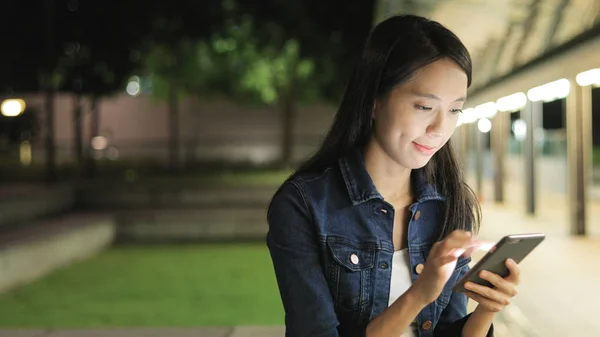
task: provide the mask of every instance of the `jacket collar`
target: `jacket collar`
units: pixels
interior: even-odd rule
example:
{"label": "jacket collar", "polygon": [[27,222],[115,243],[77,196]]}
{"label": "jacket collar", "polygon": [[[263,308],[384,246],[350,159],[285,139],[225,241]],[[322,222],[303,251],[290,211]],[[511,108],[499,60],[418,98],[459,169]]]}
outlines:
{"label": "jacket collar", "polygon": [[[359,148],[355,149],[340,159],[339,163],[344,182],[353,205],[357,205],[373,199],[384,199],[377,190],[372,180],[365,167],[364,158]],[[423,169],[417,169],[412,171],[411,176],[413,192],[417,202],[422,202],[430,200],[444,200],[444,198],[437,190],[434,185],[427,182]]]}

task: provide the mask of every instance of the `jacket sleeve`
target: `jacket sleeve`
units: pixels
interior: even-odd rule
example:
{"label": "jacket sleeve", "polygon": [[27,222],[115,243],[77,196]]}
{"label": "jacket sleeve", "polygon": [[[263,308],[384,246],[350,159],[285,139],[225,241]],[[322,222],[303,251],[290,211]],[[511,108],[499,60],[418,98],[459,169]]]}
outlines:
{"label": "jacket sleeve", "polygon": [[[463,293],[453,292],[451,296],[448,304],[442,312],[437,325],[434,331],[434,337],[453,337],[462,335],[462,330],[470,315],[469,313],[467,316],[467,309],[468,297]],[[457,279],[461,279],[470,269],[467,265],[459,274]],[[486,336],[489,337],[494,337],[494,329],[492,324]]]}
{"label": "jacket sleeve", "polygon": [[315,227],[305,199],[299,186],[292,181],[285,184],[272,199],[267,215],[268,226],[267,243],[270,253],[285,313],[286,337],[337,337],[338,320],[334,309],[333,300],[325,278],[319,255],[318,237],[315,232]]}

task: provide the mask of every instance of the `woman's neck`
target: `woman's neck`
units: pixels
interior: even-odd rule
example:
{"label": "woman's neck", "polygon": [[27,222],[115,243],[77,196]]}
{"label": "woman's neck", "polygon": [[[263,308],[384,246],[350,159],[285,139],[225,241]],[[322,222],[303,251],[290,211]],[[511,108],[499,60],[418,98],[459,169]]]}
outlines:
{"label": "woman's neck", "polygon": [[375,186],[384,199],[392,204],[397,204],[404,205],[412,203],[411,174],[411,169],[403,167],[396,162],[386,154],[384,150],[378,145],[376,141],[372,141],[365,147],[363,155],[366,169],[370,176]]}

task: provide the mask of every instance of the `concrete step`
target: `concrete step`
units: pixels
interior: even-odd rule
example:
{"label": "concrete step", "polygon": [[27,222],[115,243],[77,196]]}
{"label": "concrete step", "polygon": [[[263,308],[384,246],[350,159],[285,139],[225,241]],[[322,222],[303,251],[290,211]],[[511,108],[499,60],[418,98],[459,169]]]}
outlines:
{"label": "concrete step", "polygon": [[165,209],[150,209],[127,212],[120,212],[115,215],[118,226],[117,241],[122,242],[162,242],[211,241],[226,241],[263,240],[267,232],[266,213],[266,208],[246,208],[211,208],[195,210]]}
{"label": "concrete step", "polygon": [[266,207],[276,190],[276,187],[239,187],[231,186],[220,188],[199,188],[195,187],[175,189],[143,187],[119,188],[101,188],[85,189],[78,191],[78,204],[89,209],[113,209],[178,208],[191,208],[236,207]]}
{"label": "concrete step", "polygon": [[101,251],[111,244],[114,240],[116,229],[115,222],[110,218],[105,216],[82,214],[73,214],[48,220],[38,221],[12,230],[0,236],[0,293],[7,291],[19,286],[36,280],[59,268],[65,267],[74,262],[85,259]]}
{"label": "concrete step", "polygon": [[2,193],[0,193],[0,229],[31,221],[35,219],[57,214],[70,210],[74,207],[75,197],[74,189],[68,185],[64,185],[49,187],[40,185],[38,186],[28,186],[21,188],[16,187],[8,188],[2,188]]}

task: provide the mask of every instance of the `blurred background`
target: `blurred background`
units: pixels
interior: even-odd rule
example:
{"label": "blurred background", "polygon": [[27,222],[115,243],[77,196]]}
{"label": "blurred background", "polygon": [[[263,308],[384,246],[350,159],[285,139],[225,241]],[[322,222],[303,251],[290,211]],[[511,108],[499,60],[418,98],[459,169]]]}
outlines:
{"label": "blurred background", "polygon": [[511,233],[544,232],[548,239],[522,262],[521,292],[510,306],[496,316],[497,336],[600,336],[600,321],[596,319],[600,270],[600,132],[600,104],[600,0],[295,0],[279,1],[207,0],[92,2],[73,0],[36,0],[3,2],[2,41],[0,60],[0,336],[284,336],[283,311],[264,238],[266,206],[277,187],[301,160],[316,150],[332,120],[345,85],[369,30],[388,15],[407,13],[433,18],[457,33],[472,53],[475,73],[467,104],[452,140],[471,184],[482,202],[484,219],[480,237],[494,242]]}

